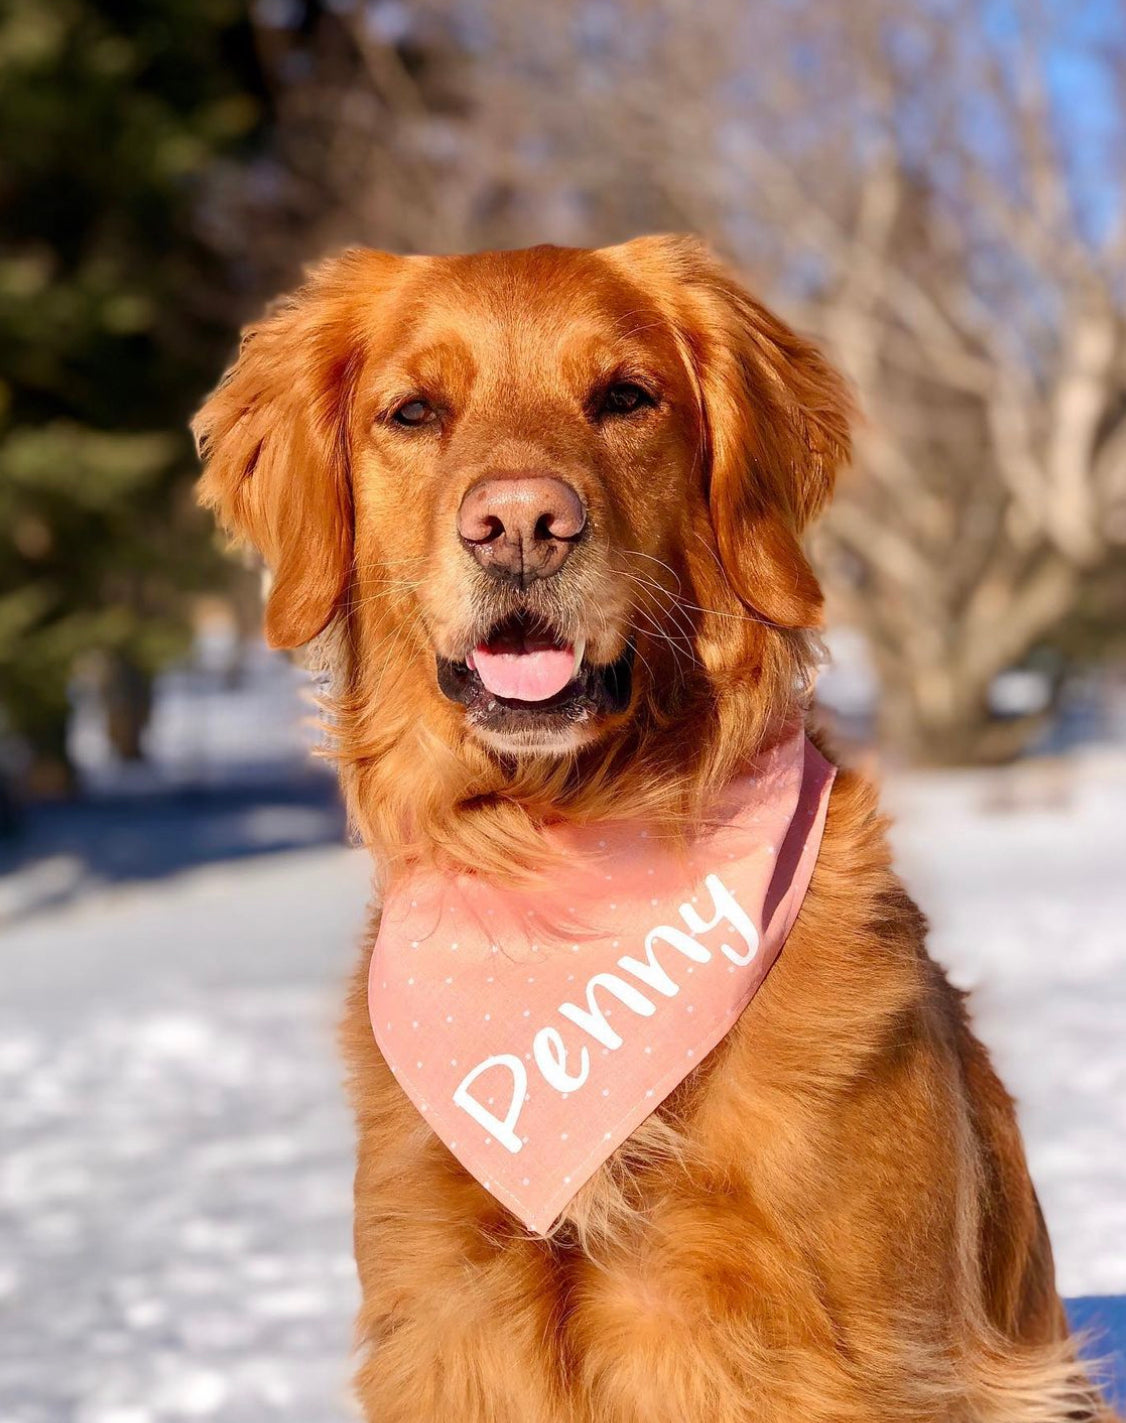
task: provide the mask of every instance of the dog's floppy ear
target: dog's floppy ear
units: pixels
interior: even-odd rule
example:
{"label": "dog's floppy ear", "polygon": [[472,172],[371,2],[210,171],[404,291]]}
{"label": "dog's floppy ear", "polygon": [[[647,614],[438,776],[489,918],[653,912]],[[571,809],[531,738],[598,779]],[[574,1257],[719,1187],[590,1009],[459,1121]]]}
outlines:
{"label": "dog's floppy ear", "polygon": [[200,502],[214,510],[221,526],[259,550],[273,577],[265,612],[265,635],[271,647],[294,648],[316,636],[329,622],[348,583],[352,559],[352,504],[349,463],[349,413],[359,362],[359,314],[385,264],[398,260],[381,253],[354,251],[323,265],[293,294],[244,331],[239,356],[192,422],[204,469],[198,488]]}
{"label": "dog's floppy ear", "polygon": [[821,621],[822,592],[798,541],[805,527],[829,500],[837,469],[848,460],[853,405],[846,383],[816,348],[754,300],[703,244],[692,238],[654,237],[627,244],[618,252],[664,269],[666,293],[671,281],[671,314],[698,385],[707,447],[708,499],[719,555],[731,585],[745,605],[782,627],[813,627]]}

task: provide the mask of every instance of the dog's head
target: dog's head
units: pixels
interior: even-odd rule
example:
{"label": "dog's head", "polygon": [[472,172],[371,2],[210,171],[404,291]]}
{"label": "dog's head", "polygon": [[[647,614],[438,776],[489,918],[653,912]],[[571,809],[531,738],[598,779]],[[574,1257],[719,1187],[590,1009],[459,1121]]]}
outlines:
{"label": "dog's head", "polygon": [[[306,286],[246,333],[238,360],[194,423],[205,465],[200,495],[227,527],[259,549],[273,574],[265,627],[273,646],[298,647],[333,625],[347,654],[336,693],[343,758],[387,779],[389,758],[415,790],[399,816],[419,825],[424,761],[452,799],[480,807],[492,798],[550,793],[556,806],[596,795],[611,762],[618,767],[617,805],[626,804],[622,750],[683,783],[693,763],[720,773],[745,753],[750,733],[791,707],[810,629],[819,622],[820,590],[798,542],[804,526],[825,502],[848,444],[848,396],[820,354],[752,299],[695,240],[649,237],[600,251],[552,248],[431,259],[356,250],[321,267]],[[740,735],[729,714],[741,704]]]}

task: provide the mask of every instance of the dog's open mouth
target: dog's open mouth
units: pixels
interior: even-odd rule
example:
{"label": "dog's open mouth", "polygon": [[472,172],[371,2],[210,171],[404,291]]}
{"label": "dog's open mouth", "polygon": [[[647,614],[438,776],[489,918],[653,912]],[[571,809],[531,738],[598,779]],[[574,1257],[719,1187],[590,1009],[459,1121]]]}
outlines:
{"label": "dog's open mouth", "polygon": [[633,650],[631,644],[613,664],[593,665],[585,659],[585,643],[564,641],[550,628],[517,614],[494,626],[461,661],[437,657],[437,685],[446,697],[464,707],[476,726],[499,736],[513,735],[526,739],[561,731],[597,716],[624,711],[629,705],[632,687]]}
{"label": "dog's open mouth", "polygon": [[543,703],[558,695],[579,675],[582,663],[585,643],[569,644],[557,642],[552,633],[529,628],[522,619],[512,618],[501,624],[467,656],[467,669],[476,672],[488,693],[506,700],[527,703]]}

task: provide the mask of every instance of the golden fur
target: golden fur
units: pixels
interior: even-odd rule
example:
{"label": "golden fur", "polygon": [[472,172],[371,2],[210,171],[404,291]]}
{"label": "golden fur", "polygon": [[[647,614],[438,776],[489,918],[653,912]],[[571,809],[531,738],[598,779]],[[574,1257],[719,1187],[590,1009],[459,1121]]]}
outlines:
{"label": "golden fur", "polygon": [[[552,248],[451,258],[401,258],[361,250],[336,259],[247,334],[238,360],[195,422],[206,467],[200,493],[228,528],[260,549],[274,575],[265,621],[271,643],[291,648],[317,638],[333,672],[332,735],[351,816],[386,877],[417,861],[511,878],[549,872],[543,824],[644,814],[674,834],[688,834],[714,794],[807,703],[821,595],[798,541],[849,451],[849,396],[821,355],[758,304],[693,240],[650,237],[596,253]],[[405,1098],[380,1057],[368,1022],[364,952],[342,1027],[358,1127],[355,1239],[361,1284],[359,1400],[371,1423],[908,1423],[1046,1423],[1111,1417],[1078,1367],[1054,1285],[1050,1250],[1009,1100],[967,1023],[963,1002],[925,952],[923,920],[893,874],[871,787],[844,771],[834,787],[821,856],[798,922],[777,965],[734,1031],[583,1189],[550,1239],[533,1238],[459,1166]],[[453,657],[516,597],[487,587],[451,532],[461,494],[485,473],[547,468],[579,488],[591,515],[589,536],[558,577],[519,596],[602,665],[637,647],[629,709],[583,727],[556,754],[479,734],[436,689],[434,654]],[[628,422],[594,419],[585,393],[618,378],[649,382],[654,406]],[[393,411],[422,392],[440,413],[429,432],[404,435]]]}

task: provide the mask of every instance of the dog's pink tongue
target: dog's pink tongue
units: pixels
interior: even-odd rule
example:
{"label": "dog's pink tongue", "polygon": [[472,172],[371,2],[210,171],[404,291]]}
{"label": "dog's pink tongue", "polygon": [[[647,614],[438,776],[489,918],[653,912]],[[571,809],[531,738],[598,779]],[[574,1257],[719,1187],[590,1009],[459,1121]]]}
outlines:
{"label": "dog's pink tongue", "polygon": [[495,696],[529,702],[544,701],[556,695],[572,680],[575,649],[551,647],[522,650],[493,648],[482,644],[474,649],[473,663],[486,689]]}

